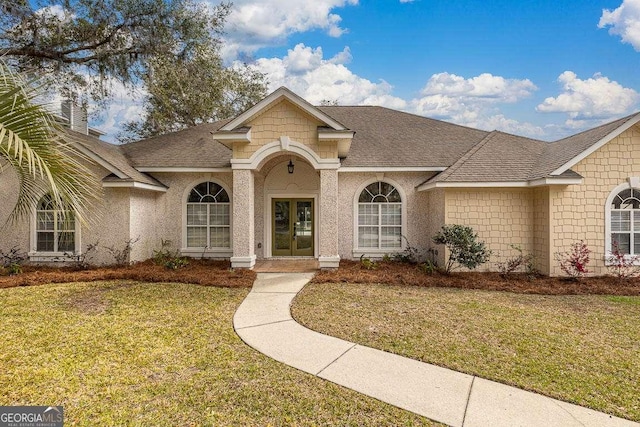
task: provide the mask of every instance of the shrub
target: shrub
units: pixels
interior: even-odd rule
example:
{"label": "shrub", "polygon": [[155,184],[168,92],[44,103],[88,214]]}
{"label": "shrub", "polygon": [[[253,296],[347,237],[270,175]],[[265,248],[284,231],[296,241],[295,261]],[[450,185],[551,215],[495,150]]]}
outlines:
{"label": "shrub", "polygon": [[556,253],[555,257],[559,264],[560,268],[566,275],[575,280],[579,280],[581,278],[588,272],[587,266],[590,261],[590,255],[591,251],[585,242],[582,240],[571,245],[571,250],[563,253]]}
{"label": "shrub", "polygon": [[418,264],[421,258],[420,251],[417,247],[413,247],[405,236],[402,236],[406,243],[405,249],[401,252],[397,253],[393,255],[393,261],[398,262],[412,264]]}
{"label": "shrub", "polygon": [[0,250],[0,267],[8,271],[9,275],[13,275],[20,274],[22,271],[21,265],[25,262],[27,258],[27,254],[23,252],[16,246],[14,246],[6,252]]}
{"label": "shrub", "polygon": [[128,265],[130,262],[130,254],[132,250],[134,244],[139,241],[140,237],[133,239],[127,239],[123,248],[105,247],[105,248],[114,258],[116,265],[121,266]]}
{"label": "shrub", "polygon": [[367,270],[373,270],[377,269],[378,266],[376,262],[368,258],[365,258],[363,253],[363,255],[361,255],[360,260],[361,268],[363,268]]}
{"label": "shrub", "polygon": [[501,277],[505,278],[512,273],[523,270],[529,275],[536,275],[537,271],[534,264],[535,258],[533,254],[524,254],[524,251],[518,246],[514,245],[510,245],[510,247],[518,252],[518,255],[508,258],[503,262],[498,262],[497,267]]}
{"label": "shrub", "polygon": [[478,240],[478,235],[471,227],[456,224],[452,225],[444,225],[440,231],[433,237],[433,243],[445,245],[449,251],[449,257],[444,268],[445,273],[449,273],[455,268],[460,267],[464,267],[468,269],[474,269],[488,261],[491,251],[487,249],[484,242]]}
{"label": "shrub", "polygon": [[640,272],[640,266],[637,264],[640,263],[640,256],[625,254],[621,251],[618,242],[613,242],[611,254],[606,257],[606,262],[607,268],[610,274],[615,276],[621,280],[637,276]]}
{"label": "shrub", "polygon": [[189,260],[185,257],[181,257],[177,249],[172,251],[169,248],[172,242],[168,240],[161,239],[161,246],[160,250],[153,250],[153,260],[154,264],[159,265],[163,265],[166,269],[176,270],[184,267],[189,264]]}

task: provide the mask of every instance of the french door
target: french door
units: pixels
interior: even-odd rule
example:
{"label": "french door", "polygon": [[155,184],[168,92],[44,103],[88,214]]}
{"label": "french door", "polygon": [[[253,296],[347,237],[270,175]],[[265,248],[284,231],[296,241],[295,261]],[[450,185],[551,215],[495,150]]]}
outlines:
{"label": "french door", "polygon": [[272,256],[314,256],[314,220],[313,216],[314,212],[313,199],[272,199]]}

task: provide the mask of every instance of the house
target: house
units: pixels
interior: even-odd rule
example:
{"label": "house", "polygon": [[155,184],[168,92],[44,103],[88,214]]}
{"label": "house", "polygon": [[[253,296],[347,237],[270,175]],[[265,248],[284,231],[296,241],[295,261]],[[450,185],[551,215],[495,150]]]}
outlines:
{"label": "house", "polygon": [[[495,262],[516,254],[514,246],[534,255],[540,271],[554,275],[560,273],[553,254],[569,250],[571,244],[583,239],[592,250],[592,271],[605,274],[605,256],[615,241],[628,254],[640,254],[640,114],[635,114],[561,140],[549,143],[495,131],[487,132],[380,107],[313,106],[286,88],[280,88],[235,118],[119,146],[83,134],[83,151],[96,162],[90,167],[102,181],[103,199],[89,228],[77,223],[65,228],[51,220],[57,213],[49,209],[44,197],[32,221],[4,229],[0,242],[0,250],[17,245],[28,249],[31,260],[41,262],[60,259],[64,252],[81,253],[90,242],[119,248],[129,239],[139,239],[132,249],[131,260],[149,259],[165,240],[186,256],[229,258],[234,268],[252,268],[257,259],[277,257],[314,257],[323,269],[336,267],[341,259],[376,257],[401,251],[408,245],[424,249],[434,246],[430,238],[445,224],[471,225],[492,251],[492,259],[484,268],[495,269]],[[0,177],[0,193],[5,201],[0,208],[0,222],[9,215],[15,199],[15,176],[5,170]],[[107,253],[99,253],[94,262],[109,262]]]}

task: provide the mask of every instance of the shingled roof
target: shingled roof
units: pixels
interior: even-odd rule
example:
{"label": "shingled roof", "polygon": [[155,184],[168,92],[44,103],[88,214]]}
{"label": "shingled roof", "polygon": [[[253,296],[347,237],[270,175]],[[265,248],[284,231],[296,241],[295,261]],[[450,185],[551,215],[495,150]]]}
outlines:
{"label": "shingled roof", "polygon": [[143,184],[161,187],[166,187],[154,178],[135,169],[124,154],[122,150],[122,146],[112,144],[102,141],[95,137],[67,129],[71,141],[85,148],[97,156],[101,161],[104,167],[112,173],[103,179],[105,181],[137,182]]}
{"label": "shingled roof", "polygon": [[323,106],[317,108],[355,132],[349,153],[342,163],[343,167],[449,167],[472,147],[486,136],[488,132],[445,122],[377,106]]}
{"label": "shingled roof", "polygon": [[[377,106],[308,106],[319,114],[355,132],[348,155],[342,160],[341,167],[348,168],[442,168],[447,170],[431,178],[427,183],[478,183],[523,182],[551,178],[580,178],[570,167],[577,161],[640,120],[640,114],[635,114],[551,143],[496,131],[488,132]],[[89,138],[95,152],[132,180],[153,185],[162,185],[153,178],[136,170],[173,169],[207,169],[230,168],[232,151],[226,146],[214,139],[213,134],[234,122],[230,119],[196,126],[188,129],[120,146],[115,146]]]}
{"label": "shingled roof", "polygon": [[212,134],[226,124],[229,120],[202,124],[183,130],[127,144],[121,146],[123,151],[133,166],[137,168],[152,167],[181,168],[217,168],[230,167],[232,151],[222,144],[213,139]]}

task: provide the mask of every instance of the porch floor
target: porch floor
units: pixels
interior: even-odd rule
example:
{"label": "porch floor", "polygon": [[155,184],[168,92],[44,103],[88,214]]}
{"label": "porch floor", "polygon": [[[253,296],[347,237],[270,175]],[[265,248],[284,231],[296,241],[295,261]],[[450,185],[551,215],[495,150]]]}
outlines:
{"label": "porch floor", "polygon": [[319,268],[319,263],[317,259],[265,259],[263,260],[257,260],[253,270],[259,273],[293,273],[316,272]]}

